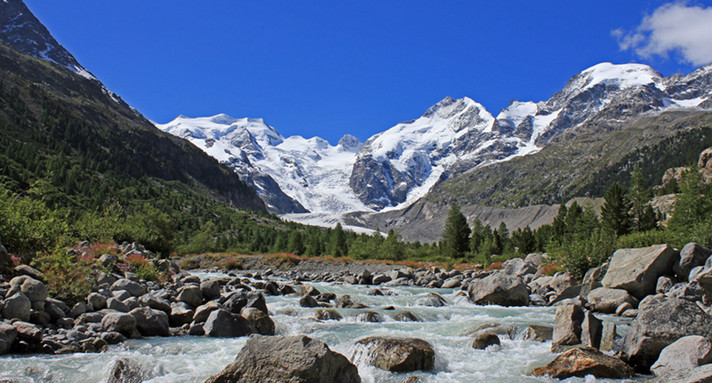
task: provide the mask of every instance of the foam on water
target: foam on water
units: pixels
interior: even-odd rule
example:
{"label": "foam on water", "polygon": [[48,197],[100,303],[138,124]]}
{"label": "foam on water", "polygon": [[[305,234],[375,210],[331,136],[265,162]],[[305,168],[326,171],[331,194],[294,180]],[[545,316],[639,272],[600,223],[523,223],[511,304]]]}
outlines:
{"label": "foam on water", "polygon": [[[383,287],[396,295],[388,296],[372,296],[367,294],[372,287],[315,283],[317,290],[340,295],[347,294],[381,315],[384,321],[379,323],[364,322],[359,316],[364,309],[337,309],[345,318],[340,321],[318,321],[314,319],[316,309],[299,307],[299,296],[270,296],[265,299],[279,335],[296,335],[303,334],[327,343],[331,349],[348,357],[356,364],[363,383],[401,383],[409,376],[417,376],[425,383],[464,382],[554,382],[550,379],[531,377],[527,375],[533,368],[546,364],[556,356],[550,352],[551,342],[542,343],[501,337],[501,346],[478,351],[472,348],[469,334],[483,324],[499,323],[525,326],[531,324],[552,325],[555,309],[530,307],[508,308],[493,306],[475,306],[451,289],[430,289],[410,287]],[[201,337],[172,337],[131,340],[121,345],[111,346],[107,352],[96,354],[79,354],[52,356],[0,356],[0,379],[10,379],[14,382],[106,382],[111,365],[120,357],[127,357],[137,361],[147,372],[147,382],[159,383],[176,382],[201,382],[231,363],[248,338],[221,339]],[[364,353],[353,345],[355,341],[365,336],[421,337],[431,343],[436,352],[435,371],[399,374],[387,372],[367,365]],[[426,307],[418,305],[416,301],[431,292],[438,292],[449,304],[444,307]],[[418,317],[421,322],[399,322],[394,319],[396,313],[407,310]],[[584,382],[584,379],[571,379],[570,382]],[[216,274],[200,273],[203,278]],[[587,378],[585,382],[597,381]],[[383,309],[393,305],[393,309]]]}

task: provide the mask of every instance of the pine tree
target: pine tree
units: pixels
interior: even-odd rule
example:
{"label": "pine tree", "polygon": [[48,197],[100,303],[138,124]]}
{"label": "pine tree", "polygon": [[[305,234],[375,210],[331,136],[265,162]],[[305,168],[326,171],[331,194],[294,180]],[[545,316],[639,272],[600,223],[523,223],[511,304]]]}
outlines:
{"label": "pine tree", "polygon": [[289,235],[288,247],[290,252],[297,255],[301,255],[305,252],[304,241],[303,236],[301,232],[297,230],[293,230]]}
{"label": "pine tree", "polygon": [[[633,230],[639,232],[650,230],[657,226],[657,222],[652,222],[655,218],[654,212],[648,203],[652,197],[652,190],[647,185],[644,179],[640,168],[636,168],[631,173],[631,186],[629,192],[629,196],[631,203],[631,212],[633,224]],[[649,213],[653,213],[652,217]]]}
{"label": "pine tree", "polygon": [[672,216],[668,224],[669,227],[675,230],[690,230],[692,227],[705,221],[712,210],[712,199],[707,194],[699,172],[695,169],[691,168],[683,174],[683,179],[680,185],[680,193],[677,194],[674,208]]}
{"label": "pine tree", "polygon": [[404,259],[405,251],[404,244],[399,240],[399,236],[392,228],[388,234],[385,240],[381,246],[382,252],[387,259],[392,260],[400,260]]}
{"label": "pine tree", "polygon": [[624,235],[630,232],[632,221],[630,213],[631,204],[627,197],[625,192],[621,185],[615,182],[608,189],[605,196],[605,200],[601,210],[601,219],[603,228],[608,231],[618,236]]}
{"label": "pine tree", "polygon": [[459,206],[455,203],[450,209],[446,222],[445,228],[442,237],[441,245],[443,253],[446,256],[454,258],[463,258],[469,247],[469,240],[470,230],[465,217],[460,210]]}
{"label": "pine tree", "polygon": [[330,254],[336,257],[342,257],[348,255],[348,247],[345,234],[341,223],[337,223],[336,227],[332,232],[330,236],[329,248]]}

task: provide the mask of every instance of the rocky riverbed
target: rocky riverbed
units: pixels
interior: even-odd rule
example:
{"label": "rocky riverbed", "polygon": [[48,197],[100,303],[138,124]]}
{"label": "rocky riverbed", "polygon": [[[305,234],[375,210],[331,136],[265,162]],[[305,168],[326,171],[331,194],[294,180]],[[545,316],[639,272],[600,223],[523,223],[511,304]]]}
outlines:
{"label": "rocky riverbed", "polygon": [[[315,260],[283,266],[253,258],[241,271],[180,271],[175,262],[161,264],[173,277],[164,283],[140,281],[130,274],[107,273],[98,275],[94,293],[72,307],[49,297],[40,276],[29,267],[18,267],[13,278],[2,282],[0,340],[0,379],[15,381],[205,381],[282,381],[284,370],[306,381],[432,382],[537,381],[591,375],[606,379],[646,381],[659,374],[658,381],[696,381],[680,374],[708,375],[712,321],[707,304],[712,270],[709,250],[691,243],[679,251],[663,245],[648,248],[618,250],[607,265],[589,271],[581,282],[566,273],[544,276],[540,254],[506,262],[500,270],[468,270],[412,269],[402,266]],[[277,372],[264,367],[276,363],[283,367]]]}

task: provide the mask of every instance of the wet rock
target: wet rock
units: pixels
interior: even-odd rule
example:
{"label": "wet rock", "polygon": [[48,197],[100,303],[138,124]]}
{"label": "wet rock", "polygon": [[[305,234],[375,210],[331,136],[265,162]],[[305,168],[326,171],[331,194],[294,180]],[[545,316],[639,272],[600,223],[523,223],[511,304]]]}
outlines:
{"label": "wet rock", "polygon": [[13,325],[0,321],[0,356],[9,352],[13,344],[17,338],[17,331]]}
{"label": "wet rock", "polygon": [[485,305],[490,304],[504,306],[526,306],[529,302],[529,295],[527,287],[520,278],[507,275],[503,273],[496,273],[481,279],[475,279],[469,284],[468,294],[470,301],[479,305]]}
{"label": "wet rock", "polygon": [[557,379],[565,379],[571,377],[584,377],[587,375],[592,375],[597,378],[623,379],[632,377],[634,374],[633,368],[621,360],[591,349],[579,348],[574,348],[559,355],[550,363],[546,366],[535,369],[531,374],[535,376],[542,376],[547,375]]}
{"label": "wet rock", "polygon": [[11,319],[17,319],[26,322],[30,320],[31,310],[31,301],[22,292],[18,292],[5,300],[2,309],[2,313],[3,317]]}
{"label": "wet rock", "polygon": [[336,299],[335,307],[340,308],[356,308],[354,307],[358,305],[358,303],[352,299],[350,295],[347,294],[340,296]]}
{"label": "wet rock", "polygon": [[165,312],[144,307],[133,309],[128,313],[136,319],[136,327],[142,336],[170,336],[169,327],[169,320],[168,316]]}
{"label": "wet rock", "polygon": [[193,318],[193,321],[197,323],[204,322],[206,321],[211,312],[219,309],[224,308],[216,302],[212,301],[207,303],[196,308]]}
{"label": "wet rock", "polygon": [[244,307],[253,307],[262,311],[266,314],[269,314],[264,296],[262,293],[251,291],[247,292],[242,290],[233,293],[227,298],[223,304],[224,307],[232,313],[239,314]]}
{"label": "wet rock", "polygon": [[260,310],[252,307],[245,307],[242,311],[241,316],[249,321],[255,328],[259,334],[264,335],[275,335],[275,325],[272,319],[266,314]]}
{"label": "wet rock", "polygon": [[622,304],[627,303],[631,305],[631,307],[636,307],[638,303],[637,299],[630,295],[626,290],[601,287],[595,289],[588,294],[587,300],[589,308],[594,311],[604,313],[615,313],[617,308]]}
{"label": "wet rock", "polygon": [[205,335],[211,337],[239,337],[249,335],[257,332],[251,322],[239,315],[235,314],[223,309],[220,309],[215,311],[211,312],[203,327],[204,327]]}
{"label": "wet rock", "polygon": [[250,383],[267,382],[285,382],[318,383],[330,382],[339,383],[359,383],[358,369],[343,355],[331,351],[325,343],[303,336],[278,336],[268,337],[253,334],[241,350],[235,361],[223,369],[223,371],[209,378],[205,383],[217,383],[240,382]]}
{"label": "wet rock", "polygon": [[319,320],[342,320],[343,316],[337,311],[333,309],[318,309],[315,315],[315,318]]}
{"label": "wet rock", "polygon": [[652,373],[657,376],[667,375],[690,370],[702,365],[712,363],[712,342],[707,338],[697,335],[693,335],[680,338],[662,350],[659,357],[650,369]]}
{"label": "wet rock", "polygon": [[472,347],[475,349],[485,349],[490,346],[495,345],[500,345],[499,337],[495,334],[484,332],[480,333],[476,333],[473,340]]}
{"label": "wet rock", "polygon": [[101,334],[101,339],[103,339],[106,343],[110,345],[117,344],[124,342],[127,338],[122,334],[118,332],[104,332],[102,333]]}
{"label": "wet rock", "polygon": [[113,291],[127,291],[131,296],[139,297],[146,294],[146,288],[142,285],[138,283],[125,278],[118,280],[111,285],[110,289]]}
{"label": "wet rock", "polygon": [[117,359],[112,366],[107,383],[141,383],[149,377],[147,374],[136,361],[126,358]]}
{"label": "wet rock", "polygon": [[523,336],[523,340],[528,340],[542,342],[548,341],[553,339],[553,327],[538,325],[529,325],[525,330]]}
{"label": "wet rock", "polygon": [[581,327],[585,316],[582,307],[575,305],[565,305],[557,308],[556,314],[555,314],[553,335],[552,350],[558,349],[561,346],[567,346],[576,345],[581,343]]}
{"label": "wet rock", "polygon": [[419,319],[416,315],[409,311],[402,311],[394,315],[394,320],[404,322],[417,322],[421,321]]}
{"label": "wet rock", "polygon": [[658,278],[670,272],[679,255],[670,245],[655,245],[646,248],[626,249],[619,249],[613,254],[607,271],[601,283],[604,287],[624,289],[639,300],[654,293]]}
{"label": "wet rock", "polygon": [[435,353],[430,344],[422,339],[410,338],[369,337],[357,341],[356,345],[363,347],[366,357],[366,363],[387,371],[396,372],[407,372],[419,370],[431,370],[434,365]]}
{"label": "wet rock", "polygon": [[357,321],[364,322],[375,323],[379,323],[384,321],[384,320],[383,316],[379,313],[372,311],[369,311],[362,313],[357,316]]}
{"label": "wet rock", "polygon": [[319,290],[314,287],[315,286],[308,284],[304,284],[301,289],[302,295],[306,295],[315,296],[321,294]]}
{"label": "wet rock", "polygon": [[104,331],[111,332],[118,332],[130,337],[136,328],[136,319],[131,315],[127,313],[110,313],[105,315],[101,321],[101,324]]}
{"label": "wet rock", "polygon": [[647,297],[639,304],[639,313],[633,322],[624,342],[623,353],[628,357],[628,362],[642,372],[646,372],[658,358],[661,350],[678,339],[690,335],[699,335],[712,339],[712,317],[703,310],[695,303],[680,299],[670,298],[660,295]]}
{"label": "wet rock", "polygon": [[416,303],[417,305],[431,307],[442,307],[447,305],[447,301],[443,297],[436,293],[430,292],[424,297],[419,298]]}
{"label": "wet rock", "polygon": [[320,305],[314,297],[310,295],[304,295],[300,300],[299,302],[301,307],[305,307],[309,308],[320,307]]}

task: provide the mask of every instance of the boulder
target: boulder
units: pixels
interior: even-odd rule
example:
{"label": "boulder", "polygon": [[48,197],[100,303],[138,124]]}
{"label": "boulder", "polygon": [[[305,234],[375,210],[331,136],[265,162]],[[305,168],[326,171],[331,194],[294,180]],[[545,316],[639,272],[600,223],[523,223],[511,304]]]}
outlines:
{"label": "boulder", "polygon": [[477,349],[485,349],[490,346],[495,345],[500,345],[500,341],[499,337],[495,334],[486,332],[475,333],[473,340],[472,348]]}
{"label": "boulder", "polygon": [[356,353],[363,351],[366,358],[366,363],[384,370],[394,372],[407,372],[419,370],[430,370],[434,367],[435,353],[430,344],[422,339],[412,338],[372,337],[367,337],[356,342],[357,348]]}
{"label": "boulder", "polygon": [[442,307],[447,305],[447,301],[443,297],[436,293],[430,292],[425,296],[420,298],[416,301],[416,305],[432,307]]}
{"label": "boulder", "polygon": [[662,350],[658,359],[651,368],[651,372],[657,376],[667,375],[690,370],[702,365],[712,363],[712,342],[707,338],[697,335],[693,335],[680,338]]}
{"label": "boulder", "polygon": [[335,306],[335,307],[340,308],[351,308],[357,305],[357,302],[356,302],[352,299],[350,295],[346,294],[341,296],[340,296],[336,299]]}
{"label": "boulder", "polygon": [[548,341],[553,339],[553,327],[538,325],[529,325],[525,330],[523,336],[523,340],[529,340],[533,341],[542,342]]}
{"label": "boulder", "polygon": [[2,309],[2,316],[11,319],[17,319],[26,322],[30,320],[31,312],[31,300],[21,292],[17,292],[5,300]]}
{"label": "boulder", "polygon": [[581,344],[581,327],[585,316],[584,311],[580,306],[574,305],[564,305],[558,307],[555,315],[553,335],[552,350],[556,349],[560,346],[566,346]]}
{"label": "boulder", "polygon": [[537,271],[537,267],[521,258],[513,258],[503,263],[501,271],[506,274],[512,276],[521,277],[528,274],[535,274]]}
{"label": "boulder", "polygon": [[179,327],[185,324],[192,322],[195,313],[192,309],[187,303],[183,302],[176,302],[171,304],[171,310],[169,318],[170,325],[173,327]]}
{"label": "boulder", "polygon": [[203,298],[200,287],[195,285],[188,285],[180,288],[177,300],[186,303],[194,308],[200,306],[203,302]]}
{"label": "boulder", "polygon": [[9,352],[13,344],[17,338],[17,331],[13,325],[0,321],[0,356]]}
{"label": "boulder", "polygon": [[251,322],[239,315],[231,313],[231,312],[224,309],[219,309],[211,312],[203,327],[205,332],[205,335],[209,337],[239,337],[249,335],[257,332],[257,331]]}
{"label": "boulder", "polygon": [[139,297],[146,294],[146,287],[138,283],[125,278],[122,278],[113,283],[110,287],[111,291],[127,291],[131,296]]}
{"label": "boulder", "polygon": [[230,294],[223,304],[226,309],[235,314],[239,314],[244,307],[253,307],[262,311],[268,315],[268,311],[263,293],[252,291],[239,290]]}
{"label": "boulder", "polygon": [[409,311],[401,311],[394,315],[393,318],[394,320],[404,322],[418,322],[420,321],[416,315]]}
{"label": "boulder", "polygon": [[218,309],[222,308],[216,301],[211,301],[196,308],[193,318],[193,321],[197,323],[205,322],[212,311],[218,310]]}
{"label": "boulder", "polygon": [[584,347],[590,347],[595,349],[599,349],[601,341],[602,331],[602,321],[594,316],[591,312],[586,311],[584,315],[584,319],[581,328],[581,342]]}
{"label": "boulder", "polygon": [[164,312],[146,307],[134,308],[128,313],[136,319],[136,327],[142,336],[170,336],[169,325],[169,320],[168,315]]}
{"label": "boulder", "polygon": [[601,287],[593,290],[589,293],[587,298],[588,306],[590,309],[596,312],[607,313],[615,313],[617,308],[623,303],[627,303],[631,304],[631,307],[636,307],[639,301],[636,299],[625,290]]}
{"label": "boulder", "polygon": [[587,302],[589,293],[595,289],[602,287],[601,281],[604,276],[607,269],[607,265],[603,265],[601,266],[589,269],[584,276],[581,285],[581,289],[579,295],[582,301]]}
{"label": "boulder", "polygon": [[23,278],[22,282],[19,286],[19,290],[33,302],[42,301],[46,300],[48,296],[48,290],[46,286],[40,281],[35,279],[28,276],[23,276],[19,277],[11,279],[11,287],[13,284],[13,280],[19,278]]}
{"label": "boulder", "polygon": [[260,310],[253,307],[245,307],[242,311],[241,316],[249,321],[255,328],[257,332],[262,335],[275,335],[275,325],[272,319],[266,314]]}
{"label": "boulder", "polygon": [[234,362],[227,366],[219,373],[208,379],[205,383],[224,383],[237,382],[250,383],[273,382],[315,383],[333,382],[338,383],[361,383],[357,367],[341,354],[331,351],[325,343],[305,336],[275,336],[269,337],[257,335],[252,335],[240,352]]}
{"label": "boulder", "polygon": [[91,293],[87,296],[87,302],[91,305],[92,309],[97,311],[103,309],[107,307],[107,299],[105,296],[95,292]]}
{"label": "boulder", "polygon": [[360,322],[375,323],[379,323],[384,321],[384,320],[383,316],[379,313],[372,311],[367,311],[362,313],[357,316],[356,320]]}
{"label": "boulder", "polygon": [[701,246],[696,243],[692,242],[687,244],[681,249],[679,262],[674,263],[673,269],[678,280],[687,281],[691,270],[696,267],[705,265],[706,260],[712,255],[712,250]]}
{"label": "boulder", "polygon": [[546,375],[558,379],[565,379],[571,377],[584,377],[588,375],[592,375],[597,378],[621,379],[634,377],[634,369],[619,359],[604,354],[593,349],[581,348],[574,348],[559,355],[550,363],[543,367],[537,368],[530,373],[535,376],[542,376]]}
{"label": "boulder", "polygon": [[118,332],[130,337],[136,328],[136,319],[131,315],[127,313],[109,313],[104,316],[101,321],[101,325],[104,331],[111,332]]}
{"label": "boulder", "polygon": [[221,293],[221,287],[220,283],[218,279],[208,279],[200,283],[200,293],[204,299],[211,300],[220,297]]}
{"label": "boulder", "polygon": [[641,299],[650,294],[654,294],[658,278],[663,275],[670,274],[673,266],[680,255],[669,245],[655,245],[650,247],[629,249],[619,249],[613,254],[607,271],[601,283],[604,287],[624,289],[636,298]]}
{"label": "boulder", "polygon": [[26,342],[32,344],[39,344],[42,340],[42,328],[34,324],[20,321],[17,321],[12,324],[15,329],[17,333],[17,340]]}
{"label": "boulder", "polygon": [[105,302],[108,309],[123,312],[129,312],[130,310],[128,305],[121,301],[115,298],[110,298]]}
{"label": "boulder", "polygon": [[468,295],[471,302],[480,305],[486,305],[490,304],[504,306],[526,306],[529,302],[529,293],[526,285],[520,278],[507,275],[503,273],[494,273],[482,279],[476,279],[471,282],[468,289]]}
{"label": "boulder", "polygon": [[623,344],[623,352],[626,356],[629,363],[642,372],[646,372],[658,358],[661,350],[682,337],[692,335],[700,335],[712,339],[712,317],[696,304],[682,299],[670,298],[660,295],[646,297],[639,305],[639,312],[632,324]]}
{"label": "boulder", "polygon": [[320,291],[310,284],[306,284],[301,287],[301,289],[302,295],[306,295],[315,296],[321,294]]}
{"label": "boulder", "polygon": [[320,307],[320,305],[315,298],[311,295],[304,295],[300,300],[299,302],[301,307],[312,308],[316,307]]}
{"label": "boulder", "polygon": [[116,360],[112,366],[110,372],[109,377],[106,383],[140,383],[149,378],[148,374],[145,372],[137,362],[131,359],[121,358]]}
{"label": "boulder", "polygon": [[171,311],[171,307],[170,303],[165,299],[149,294],[142,295],[139,299],[141,305],[145,306],[168,313],[172,312]]}
{"label": "boulder", "polygon": [[339,320],[343,319],[343,316],[337,311],[333,309],[318,309],[314,317],[318,320]]}
{"label": "boulder", "polygon": [[648,383],[707,383],[712,382],[712,364],[706,364],[690,370],[682,371],[661,376],[648,381]]}
{"label": "boulder", "polygon": [[605,352],[612,351],[615,346],[615,342],[617,338],[617,330],[615,322],[609,321],[605,321],[602,323],[601,338],[599,349],[600,351]]}

